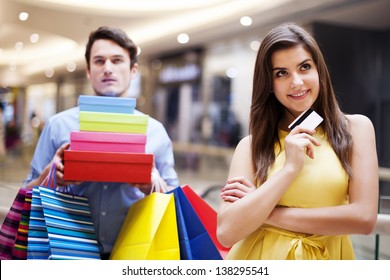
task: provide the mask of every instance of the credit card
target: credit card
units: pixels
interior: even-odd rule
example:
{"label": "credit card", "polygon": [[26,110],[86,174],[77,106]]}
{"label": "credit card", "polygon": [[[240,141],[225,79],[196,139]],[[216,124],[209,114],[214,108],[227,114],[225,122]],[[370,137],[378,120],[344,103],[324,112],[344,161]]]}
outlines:
{"label": "credit card", "polygon": [[300,126],[304,128],[314,130],[323,120],[323,118],[319,115],[313,109],[309,108],[309,109],[300,114],[288,127],[291,131],[294,128],[299,125]]}

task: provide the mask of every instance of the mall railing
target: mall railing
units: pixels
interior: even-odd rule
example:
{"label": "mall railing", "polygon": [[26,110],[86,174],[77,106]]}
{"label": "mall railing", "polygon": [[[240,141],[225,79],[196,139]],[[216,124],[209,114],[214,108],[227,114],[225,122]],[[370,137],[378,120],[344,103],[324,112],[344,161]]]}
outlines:
{"label": "mall railing", "polygon": [[[373,232],[375,235],[375,259],[378,260],[380,253],[380,235],[390,235],[390,196],[386,195],[381,195],[380,193],[379,197],[378,214],[377,222]],[[380,185],[390,182],[390,168],[379,167],[379,181]],[[381,211],[385,211],[387,213],[381,213]]]}

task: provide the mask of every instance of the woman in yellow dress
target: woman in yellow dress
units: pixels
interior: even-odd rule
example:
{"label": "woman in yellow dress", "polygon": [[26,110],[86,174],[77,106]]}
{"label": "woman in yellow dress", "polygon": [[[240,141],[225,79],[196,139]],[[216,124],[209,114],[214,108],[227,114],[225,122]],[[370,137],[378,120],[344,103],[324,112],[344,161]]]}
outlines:
{"label": "woman in yellow dress", "polygon": [[[265,37],[258,52],[255,66],[250,121],[250,135],[241,140],[237,146],[231,164],[228,181],[221,191],[222,202],[218,214],[218,224],[217,233],[219,240],[224,246],[232,247],[226,259],[320,259],[356,259],[349,234],[370,234],[376,224],[378,201],[378,167],[374,129],[371,121],[363,115],[345,115],[338,105],[324,58],[313,36],[302,28],[290,22],[274,28]],[[301,124],[290,130],[288,126],[303,112],[311,108],[324,119],[316,129],[307,128]],[[346,64],[345,71],[349,70]]]}

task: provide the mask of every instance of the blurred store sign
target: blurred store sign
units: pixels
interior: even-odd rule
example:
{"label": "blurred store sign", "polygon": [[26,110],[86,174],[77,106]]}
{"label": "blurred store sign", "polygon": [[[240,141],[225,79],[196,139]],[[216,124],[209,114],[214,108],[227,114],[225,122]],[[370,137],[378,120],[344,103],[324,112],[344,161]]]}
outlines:
{"label": "blurred store sign", "polygon": [[198,79],[200,76],[201,71],[199,66],[191,63],[192,64],[186,64],[182,66],[175,65],[171,65],[163,66],[163,67],[160,72],[159,79],[161,83],[168,83],[179,82],[190,81]]}

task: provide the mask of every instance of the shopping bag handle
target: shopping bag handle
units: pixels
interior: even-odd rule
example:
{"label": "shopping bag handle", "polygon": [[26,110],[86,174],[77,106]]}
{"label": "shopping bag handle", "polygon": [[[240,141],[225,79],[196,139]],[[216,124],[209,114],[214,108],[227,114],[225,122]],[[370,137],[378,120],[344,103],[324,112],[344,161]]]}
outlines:
{"label": "shopping bag handle", "polygon": [[160,175],[159,170],[158,172],[157,168],[153,167],[152,172],[151,180],[152,184],[151,191],[150,193],[157,192],[164,193],[168,191],[168,188],[165,181],[164,181]]}
{"label": "shopping bag handle", "polygon": [[51,165],[51,166],[50,170],[48,174],[41,184],[41,186],[48,188],[53,189],[56,191],[60,191],[60,192],[69,194],[73,196],[74,196],[73,190],[72,190],[71,186],[68,185],[64,186],[59,186],[57,185],[56,176],[56,171],[57,163],[53,162]]}
{"label": "shopping bag handle", "polygon": [[56,178],[56,174],[55,176],[56,170],[56,164],[54,161],[51,165],[50,171],[41,184],[41,186],[43,186],[47,188],[51,188],[51,185],[55,186],[52,188],[56,188],[57,187]]}

